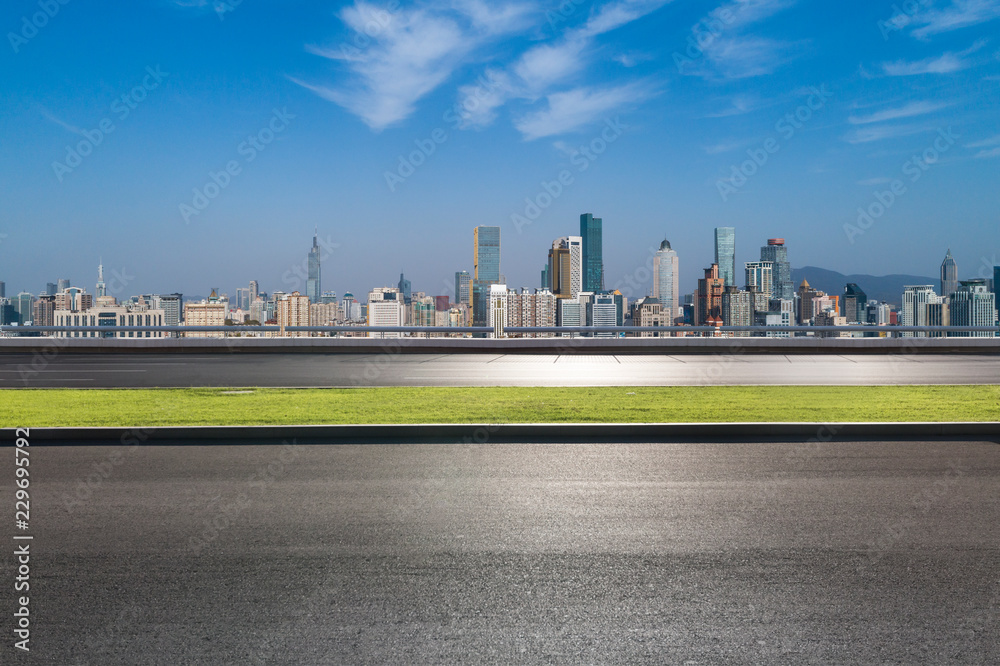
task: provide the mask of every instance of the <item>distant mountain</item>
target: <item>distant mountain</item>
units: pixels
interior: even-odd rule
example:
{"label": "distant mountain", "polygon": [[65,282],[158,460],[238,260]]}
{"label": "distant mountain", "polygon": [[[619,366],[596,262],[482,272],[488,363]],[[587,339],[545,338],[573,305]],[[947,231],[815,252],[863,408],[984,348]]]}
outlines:
{"label": "distant mountain", "polygon": [[876,276],[861,274],[845,275],[838,272],[811,266],[800,268],[792,268],[792,277],[795,290],[797,290],[803,279],[807,280],[810,286],[832,295],[843,295],[846,284],[857,283],[870,299],[900,305],[905,285],[934,285],[935,291],[939,290],[940,279],[931,277],[897,274],[882,276]]}

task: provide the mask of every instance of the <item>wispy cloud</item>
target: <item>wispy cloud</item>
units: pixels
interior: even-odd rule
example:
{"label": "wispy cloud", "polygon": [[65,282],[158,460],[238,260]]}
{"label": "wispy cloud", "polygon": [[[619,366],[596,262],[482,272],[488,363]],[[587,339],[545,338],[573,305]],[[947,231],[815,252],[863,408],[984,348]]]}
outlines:
{"label": "wispy cloud", "polygon": [[704,152],[709,155],[715,155],[734,151],[752,143],[751,141],[739,141],[735,142],[728,142],[719,143],[703,147]]}
{"label": "wispy cloud", "polygon": [[864,116],[849,116],[848,122],[855,125],[882,122],[932,113],[950,105],[946,103],[937,103],[925,101],[918,102],[912,102],[901,107],[888,109]]}
{"label": "wispy cloud", "polygon": [[596,120],[606,117],[623,107],[640,103],[655,93],[650,85],[639,83],[633,83],[621,86],[608,88],[579,88],[565,92],[554,93],[547,96],[548,108],[530,113],[515,121],[515,127],[529,140],[575,131],[591,124]]}
{"label": "wispy cloud", "polygon": [[742,79],[770,74],[791,59],[793,53],[799,45],[765,38],[748,36],[746,37],[721,38],[705,50],[706,57],[713,66],[713,72],[725,79]]}
{"label": "wispy cloud", "polygon": [[925,39],[930,36],[980,24],[1000,18],[1000,3],[995,0],[954,0],[949,6],[941,9],[931,8],[926,11],[916,14],[913,18],[913,24],[921,26],[912,31],[912,35],[920,39]]}
{"label": "wispy cloud", "polygon": [[70,132],[81,136],[85,135],[84,130],[79,127],[67,122],[56,116],[43,107],[39,107],[40,112],[44,118]]}
{"label": "wispy cloud", "polygon": [[372,43],[365,49],[307,47],[307,51],[343,64],[350,74],[350,80],[342,85],[330,86],[292,79],[297,83],[355,114],[374,130],[380,130],[404,120],[414,112],[418,101],[445,82],[469,54],[496,36],[524,28],[528,7],[522,4],[489,5],[478,0],[464,0],[437,7],[402,8],[390,13],[376,5],[361,1],[341,10],[339,16],[346,27],[354,33],[367,35]]}
{"label": "wispy cloud", "polygon": [[[506,85],[497,90],[488,101],[465,119],[465,126],[483,127],[494,121],[500,108],[514,99],[531,104],[542,100],[548,107],[527,112],[514,123],[527,140],[575,131],[611,112],[614,104],[622,105],[652,96],[651,87],[634,83],[616,87],[605,87],[580,85],[579,79],[590,63],[594,43],[598,37],[637,20],[668,4],[669,0],[614,0],[597,8],[583,24],[567,31],[563,36],[551,42],[535,46],[522,53],[509,67],[505,76]],[[555,92],[554,88],[576,83],[569,91]],[[468,86],[460,89],[460,97],[466,95]],[[571,102],[580,105],[577,109],[570,108]]]}
{"label": "wispy cloud", "polygon": [[960,71],[969,67],[972,63],[965,58],[987,44],[986,40],[979,40],[968,49],[960,52],[947,52],[939,56],[911,62],[901,60],[882,64],[883,73],[890,76],[910,76],[928,74],[946,74]]}
{"label": "wispy cloud", "polygon": [[[692,32],[700,46],[704,59],[689,64],[694,65],[682,73],[701,76],[705,78],[740,79],[769,74],[790,60],[795,49],[802,45],[746,34],[745,28],[765,20],[795,4],[797,0],[732,0],[711,11],[707,18],[700,21],[692,27]],[[716,27],[707,33],[711,39],[704,38],[706,23]]]}
{"label": "wispy cloud", "polygon": [[844,140],[852,144],[868,143],[886,139],[902,137],[931,131],[935,128],[924,124],[906,124],[902,125],[883,125],[860,128],[845,135]]}
{"label": "wispy cloud", "polygon": [[713,118],[720,118],[737,116],[747,114],[763,108],[768,105],[756,96],[742,95],[735,95],[729,102],[729,106],[719,111],[709,113],[704,117]]}
{"label": "wispy cloud", "polygon": [[992,137],[965,145],[966,148],[975,149],[982,149],[973,157],[981,159],[987,158],[1000,157],[1000,134]]}

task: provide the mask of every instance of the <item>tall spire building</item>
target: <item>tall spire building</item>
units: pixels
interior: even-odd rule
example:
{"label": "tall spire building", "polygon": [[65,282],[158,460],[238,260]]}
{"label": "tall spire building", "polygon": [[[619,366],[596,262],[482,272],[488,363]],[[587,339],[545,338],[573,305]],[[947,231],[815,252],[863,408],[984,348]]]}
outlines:
{"label": "tall spire building", "polygon": [[311,303],[320,303],[321,291],[321,264],[320,249],[318,245],[318,227],[314,235],[313,244],[308,255],[308,274],[306,288],[306,295]]}
{"label": "tall spire building", "polygon": [[957,271],[957,264],[952,255],[949,248],[945,258],[942,263],[940,271],[941,285],[941,291],[940,295],[943,297],[948,297],[952,294],[957,291],[958,286]]}
{"label": "tall spire building", "polygon": [[103,260],[101,259],[98,269],[98,279],[95,292],[97,297],[102,297],[107,296],[107,291],[106,286],[103,275]]}

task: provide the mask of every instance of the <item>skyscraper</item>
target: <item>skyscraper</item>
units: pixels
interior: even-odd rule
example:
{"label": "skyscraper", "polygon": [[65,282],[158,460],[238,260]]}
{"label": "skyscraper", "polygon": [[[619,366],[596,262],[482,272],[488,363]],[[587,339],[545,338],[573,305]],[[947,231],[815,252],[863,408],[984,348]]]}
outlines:
{"label": "skyscraper", "polygon": [[578,236],[566,236],[553,241],[549,254],[549,261],[547,274],[551,282],[550,289],[558,298],[576,298],[583,289],[584,276],[583,263],[582,238]]}
{"label": "skyscraper", "polygon": [[603,291],[604,285],[603,253],[602,246],[602,218],[593,218],[592,214],[581,214],[580,219],[580,236],[582,240],[583,280],[582,291],[598,292]]}
{"label": "skyscraper", "polygon": [[847,323],[865,323],[867,310],[867,294],[855,283],[849,283],[845,286],[844,303],[842,311],[842,315],[846,317]]}
{"label": "skyscraper", "polygon": [[653,259],[653,298],[657,299],[661,305],[661,312],[665,313],[669,322],[678,316],[678,311],[680,306],[679,293],[679,269],[678,254],[672,249],[668,240],[664,239],[661,243]]}
{"label": "skyscraper", "polygon": [[773,296],[774,290],[774,274],[775,264],[770,261],[763,261],[759,262],[746,262],[745,267],[746,280],[745,283],[748,291],[751,287],[756,287],[759,291],[771,298],[778,298]]}
{"label": "skyscraper", "polygon": [[[951,325],[958,326],[995,326],[997,319],[997,313],[995,297],[993,293],[987,290],[986,280],[982,279],[963,280],[951,295],[950,311]],[[995,332],[950,332],[948,336],[977,337],[993,337]]]}
{"label": "skyscraper", "polygon": [[305,294],[311,303],[319,303],[321,295],[321,264],[320,249],[318,245],[318,228],[314,234],[313,244],[308,255],[308,275]]}
{"label": "skyscraper", "polygon": [[404,304],[408,304],[412,301],[411,281],[406,279],[405,278],[402,272],[398,284],[398,289],[403,298]]}
{"label": "skyscraper", "polygon": [[704,270],[704,278],[698,280],[698,287],[694,304],[694,321],[696,326],[705,326],[709,318],[721,318],[721,300],[724,289],[724,283],[719,274],[718,265],[713,263],[711,267]]}
{"label": "skyscraper", "polygon": [[467,306],[471,306],[471,284],[472,278],[468,272],[463,270],[455,272],[455,304],[463,304]]}
{"label": "skyscraper", "polygon": [[473,279],[489,283],[498,283],[500,279],[500,226],[477,226],[474,231],[474,270]]}
{"label": "skyscraper", "polygon": [[0,298],[5,298],[5,282],[1,281],[0,282]]}
{"label": "skyscraper", "polygon": [[57,284],[57,292],[61,292],[70,287],[71,283],[69,279],[58,279]]}
{"label": "skyscraper", "polygon": [[771,297],[790,300],[794,299],[794,290],[792,281],[790,264],[788,260],[787,253],[783,238],[770,238],[766,246],[761,247],[760,262],[771,262],[773,266]]}
{"label": "skyscraper", "polygon": [[249,299],[250,303],[255,302],[260,294],[259,283],[255,280],[251,280],[249,283]]}
{"label": "skyscraper", "polygon": [[732,227],[720,227],[714,229],[715,241],[715,262],[719,267],[719,275],[724,281],[727,286],[731,285],[736,287],[735,274],[735,229]]}
{"label": "skyscraper", "polygon": [[940,295],[943,297],[948,297],[957,290],[958,286],[957,269],[957,264],[952,256],[949,248],[940,268],[941,291]]}
{"label": "skyscraper", "polygon": [[[913,285],[904,287],[902,311],[902,326],[927,326],[927,304],[941,303],[941,297],[934,293],[932,285]],[[926,332],[903,332],[903,337],[928,337]]]}
{"label": "skyscraper", "polygon": [[98,280],[96,284],[96,288],[95,292],[97,297],[102,297],[107,296],[107,289],[104,281],[103,270],[103,261],[101,260],[99,264],[98,271]]}
{"label": "skyscraper", "polygon": [[500,283],[500,226],[477,226],[474,230],[474,267],[472,293],[473,324],[477,326],[486,326],[488,321],[489,285]]}

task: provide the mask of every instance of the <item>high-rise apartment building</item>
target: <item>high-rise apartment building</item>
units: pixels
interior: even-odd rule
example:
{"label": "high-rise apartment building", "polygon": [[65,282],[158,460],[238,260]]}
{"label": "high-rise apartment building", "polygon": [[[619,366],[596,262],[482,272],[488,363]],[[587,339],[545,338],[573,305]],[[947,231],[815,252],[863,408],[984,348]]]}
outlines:
{"label": "high-rise apartment building", "polygon": [[[397,288],[375,288],[368,294],[367,315],[367,325],[372,327],[383,326],[402,326],[405,319],[405,306]],[[378,338],[398,338],[403,334],[390,332],[389,333],[369,332],[369,337]]]}
{"label": "high-rise apartment building", "polygon": [[548,275],[551,282],[548,288],[559,298],[576,298],[583,289],[584,276],[583,265],[582,238],[578,236],[569,236],[560,238],[554,241],[549,252]]}
{"label": "high-rise apartment building", "polygon": [[308,264],[308,270],[305,296],[313,303],[319,303],[321,296],[321,257],[320,248],[318,245],[318,228],[314,235],[313,244],[309,252],[307,260]]}
{"label": "high-rise apartment building", "polygon": [[[184,303],[184,326],[223,326],[228,315],[228,301],[222,300],[217,297],[206,300],[198,303]],[[224,332],[185,332],[184,336],[189,338],[224,337]],[[217,293],[213,290],[213,296]]]}
{"label": "high-rise apartment building", "polygon": [[[755,312],[752,292],[746,291],[740,291],[737,286],[725,285],[721,298],[721,318],[724,326],[752,326],[755,320]],[[750,332],[734,332],[735,337],[749,337]]]}
{"label": "high-rise apartment building", "polygon": [[792,281],[790,264],[787,255],[787,249],[782,238],[773,238],[768,240],[768,244],[761,248],[760,258],[761,262],[769,262],[773,264],[772,277],[771,298],[794,299],[794,289]]}
{"label": "high-rise apartment building", "polygon": [[[997,313],[995,295],[988,290],[984,279],[962,280],[950,300],[950,312],[951,326],[995,326],[997,321]],[[994,337],[996,332],[951,332],[949,336],[976,337]]]}
{"label": "high-rise apartment building", "polygon": [[677,253],[672,249],[668,240],[664,239],[661,243],[653,258],[653,296],[661,306],[661,312],[671,321],[679,315],[680,308],[679,281],[679,262]]}
{"label": "high-rise apartment building", "polygon": [[472,276],[465,270],[455,272],[455,303],[471,306],[472,288]]}
{"label": "high-rise apartment building", "polygon": [[601,292],[604,288],[604,277],[602,232],[603,222],[601,218],[594,218],[592,214],[582,214],[580,218],[580,236],[582,240],[582,262],[583,278],[582,291]]}
{"label": "high-rise apartment building", "polygon": [[713,264],[710,268],[705,269],[704,278],[698,279],[698,286],[694,301],[694,321],[696,326],[703,326],[708,325],[708,318],[721,319],[721,301],[725,283],[719,275],[718,264]]}
{"label": "high-rise apartment building", "polygon": [[310,298],[295,291],[290,294],[284,295],[277,303],[277,316],[278,324],[281,328],[281,334],[286,337],[308,337],[308,332],[285,332],[286,327],[310,326]]}
{"label": "high-rise apartment building", "polygon": [[756,287],[761,293],[766,294],[768,298],[781,298],[774,295],[774,271],[775,263],[768,261],[761,261],[759,262],[747,262],[745,265],[745,271],[746,279],[745,284],[748,291],[752,287]]}
{"label": "high-rise apartment building", "polygon": [[735,229],[732,227],[719,227],[714,230],[715,263],[719,266],[719,277],[724,280],[726,285],[736,286],[735,267]]}
{"label": "high-rise apartment building", "polygon": [[[913,285],[904,287],[902,311],[902,326],[928,326],[927,304],[941,303],[941,297],[934,293],[933,285]],[[903,337],[927,337],[926,332],[903,332]]]}
{"label": "high-rise apartment building", "polygon": [[940,283],[941,289],[940,296],[947,298],[951,296],[951,294],[957,290],[958,286],[957,264],[952,255],[949,248],[941,265],[940,272]]}

